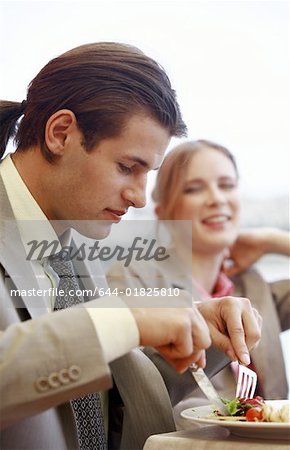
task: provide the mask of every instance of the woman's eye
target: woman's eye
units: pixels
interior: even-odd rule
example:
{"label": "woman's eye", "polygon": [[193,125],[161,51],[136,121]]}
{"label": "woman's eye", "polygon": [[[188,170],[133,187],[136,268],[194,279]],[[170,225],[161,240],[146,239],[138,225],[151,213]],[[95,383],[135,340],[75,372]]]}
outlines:
{"label": "woman's eye", "polygon": [[184,190],[184,194],[196,193],[201,191],[202,189],[202,187],[200,186],[192,186],[190,187],[189,187]]}
{"label": "woman's eye", "polygon": [[222,189],[229,190],[230,190],[235,188],[236,186],[236,184],[234,183],[223,183],[218,186]]}
{"label": "woman's eye", "polygon": [[125,165],[121,163],[118,163],[120,171],[123,173],[128,174],[132,173],[132,168]]}

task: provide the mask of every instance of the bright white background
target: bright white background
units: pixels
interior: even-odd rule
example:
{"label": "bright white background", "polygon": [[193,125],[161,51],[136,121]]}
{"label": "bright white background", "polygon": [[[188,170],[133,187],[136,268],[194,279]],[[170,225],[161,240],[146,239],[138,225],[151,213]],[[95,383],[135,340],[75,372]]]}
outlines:
{"label": "bright white background", "polygon": [[276,0],[271,1],[231,0],[227,1],[185,0],[80,1],[26,1],[0,0],[0,98],[20,101],[25,98],[27,84],[47,61],[72,47],[88,42],[103,40],[127,42],[138,46],[161,63],[169,74],[176,90],[189,131],[189,138],[208,138],[219,142],[229,147],[237,157],[242,179],[242,190],[248,195],[279,195],[288,193],[289,187],[288,177],[290,163],[289,110],[289,2]]}
{"label": "bright white background", "polygon": [[[271,214],[285,214],[284,202],[280,208],[277,198],[288,197],[289,189],[290,145],[289,126],[289,82],[290,78],[289,61],[289,1],[194,0],[188,1],[180,0],[80,1],[26,1],[0,0],[0,99],[23,101],[28,83],[48,60],[71,48],[84,43],[103,40],[126,42],[137,46],[160,62],[168,72],[178,96],[191,139],[208,138],[228,146],[237,158],[241,176],[241,186],[244,197],[268,198],[270,202],[266,208],[276,204],[276,210],[263,211],[268,219]],[[152,188],[153,177],[149,181],[148,191]],[[255,204],[252,213],[256,216],[258,211]]]}

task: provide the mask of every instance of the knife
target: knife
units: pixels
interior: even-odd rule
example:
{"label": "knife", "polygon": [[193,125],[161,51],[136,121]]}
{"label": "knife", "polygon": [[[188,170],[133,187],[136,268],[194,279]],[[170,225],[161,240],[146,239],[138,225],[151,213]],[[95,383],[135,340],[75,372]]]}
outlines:
{"label": "knife", "polygon": [[205,373],[204,370],[193,363],[189,367],[190,372],[197,383],[199,387],[210,401],[212,403],[216,406],[222,415],[228,415],[225,406],[220,397],[216,391],[213,385]]}

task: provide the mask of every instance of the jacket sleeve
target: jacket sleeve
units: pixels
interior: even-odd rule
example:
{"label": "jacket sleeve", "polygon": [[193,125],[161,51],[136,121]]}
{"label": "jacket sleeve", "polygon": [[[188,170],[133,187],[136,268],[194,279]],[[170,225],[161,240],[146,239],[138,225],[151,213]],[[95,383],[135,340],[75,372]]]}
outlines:
{"label": "jacket sleeve", "polygon": [[[1,407],[0,414],[2,428],[13,423],[70,400],[98,390],[103,390],[111,387],[111,380],[109,367],[105,360],[92,322],[85,308],[69,308],[69,309],[44,315],[32,320],[10,325],[0,335],[0,372],[1,384],[0,389]],[[9,314],[18,314],[15,310]]]}
{"label": "jacket sleeve", "polygon": [[132,264],[126,268],[122,263],[117,263],[110,268],[106,275],[107,280],[108,284],[112,289],[116,288],[121,289],[132,288],[130,289],[151,288],[156,288],[164,287],[164,279],[157,270],[156,267],[150,264]]}
{"label": "jacket sleeve", "polygon": [[288,330],[290,327],[290,280],[280,280],[282,281],[277,281],[270,283],[270,287],[272,291],[273,297],[279,317],[282,331]]}

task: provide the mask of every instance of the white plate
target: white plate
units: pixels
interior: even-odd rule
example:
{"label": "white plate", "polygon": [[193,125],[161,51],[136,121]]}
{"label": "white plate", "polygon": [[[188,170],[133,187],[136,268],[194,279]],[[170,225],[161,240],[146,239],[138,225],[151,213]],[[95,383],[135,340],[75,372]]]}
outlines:
{"label": "white plate", "polygon": [[[213,419],[207,417],[212,414],[215,407],[209,405],[187,409],[181,412],[181,416],[186,419],[202,424],[223,426],[228,429],[233,434],[241,436],[253,437],[267,439],[290,439],[290,423],[262,422],[240,422],[227,420],[225,421],[213,418]],[[289,403],[289,400],[270,400],[265,403],[272,405],[276,408],[279,408],[285,404]]]}

